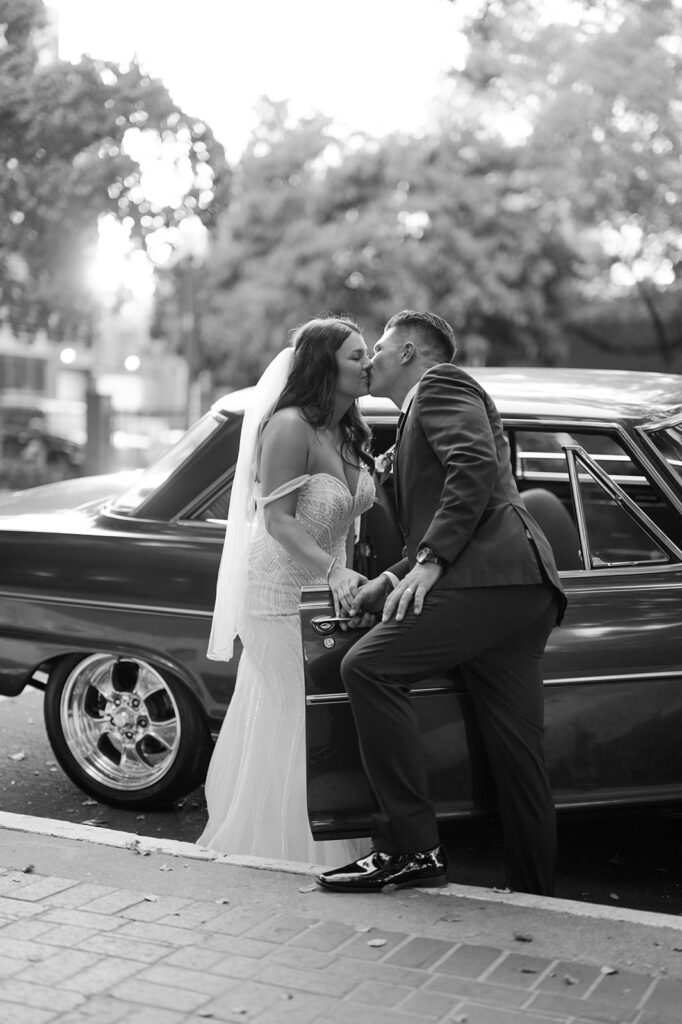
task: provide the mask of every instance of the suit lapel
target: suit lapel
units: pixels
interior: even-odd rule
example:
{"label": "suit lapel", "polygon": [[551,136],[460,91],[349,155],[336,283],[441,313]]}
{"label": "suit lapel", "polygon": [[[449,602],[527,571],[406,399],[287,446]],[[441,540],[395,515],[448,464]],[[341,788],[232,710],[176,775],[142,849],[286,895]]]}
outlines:
{"label": "suit lapel", "polygon": [[399,521],[402,521],[401,510],[401,502],[399,472],[399,464],[400,444],[405,423],[414,402],[414,397],[405,411],[406,412],[400,414],[398,424],[394,449],[393,468],[393,480],[396,505]]}

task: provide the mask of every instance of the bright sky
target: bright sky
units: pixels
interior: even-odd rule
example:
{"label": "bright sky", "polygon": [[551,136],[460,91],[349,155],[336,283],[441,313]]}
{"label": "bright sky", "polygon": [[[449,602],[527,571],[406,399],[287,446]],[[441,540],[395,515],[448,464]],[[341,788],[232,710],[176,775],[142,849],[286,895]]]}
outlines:
{"label": "bright sky", "polygon": [[254,121],[253,105],[260,94],[291,101],[295,115],[319,109],[346,128],[361,129],[377,136],[396,129],[418,130],[428,121],[431,103],[443,72],[463,57],[463,42],[457,28],[470,0],[277,0],[95,0],[46,0],[60,14],[60,56],[75,61],[82,52],[123,63],[136,55],[148,72],[163,79],[177,103],[191,115],[205,119],[225,146],[230,159],[237,159]]}

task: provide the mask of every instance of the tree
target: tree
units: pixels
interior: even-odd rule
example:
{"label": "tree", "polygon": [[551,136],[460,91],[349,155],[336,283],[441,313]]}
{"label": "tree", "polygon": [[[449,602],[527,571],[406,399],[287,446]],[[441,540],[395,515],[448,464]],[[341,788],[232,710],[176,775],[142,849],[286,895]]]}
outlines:
{"label": "tree", "polygon": [[[631,294],[638,295],[651,324],[651,335],[663,366],[670,362],[674,345],[660,296],[674,286],[680,271],[679,241],[682,221],[679,199],[682,188],[682,5],[679,0],[583,0],[561,10],[538,0],[482,0],[466,27],[470,48],[465,68],[452,74],[459,90],[455,116],[471,125],[477,119],[479,137],[501,133],[508,148],[517,150],[528,194],[571,232],[583,265],[583,304],[607,297],[619,301]],[[574,329],[586,319],[582,316],[572,320]]]}
{"label": "tree", "polygon": [[202,321],[206,357],[224,387],[252,383],[268,358],[286,343],[288,329],[318,312],[331,311],[355,317],[371,345],[397,308],[433,308],[452,320],[460,336],[463,359],[484,362],[489,353],[498,361],[562,361],[563,353],[557,313],[574,277],[573,253],[561,234],[525,202],[518,204],[517,156],[497,143],[482,144],[469,132],[441,132],[422,138],[395,135],[378,141],[359,137],[340,143],[323,117],[291,123],[285,105],[262,102],[262,121],[235,172],[233,199],[218,221]]}
{"label": "tree", "polygon": [[[92,329],[93,300],[86,282],[86,271],[96,244],[99,217],[109,213],[125,224],[135,245],[143,248],[162,232],[171,246],[176,245],[178,224],[192,214],[210,226],[225,196],[229,179],[223,150],[206,124],[183,113],[171,98],[162,82],[147,77],[136,62],[127,68],[83,57],[76,66],[62,61],[40,62],[39,33],[46,21],[43,0],[0,0],[0,30],[4,29],[4,45],[0,41],[0,315],[15,334],[30,338],[42,329],[50,339],[87,339]],[[150,197],[145,178],[145,161],[151,154],[176,169],[176,196]]]}

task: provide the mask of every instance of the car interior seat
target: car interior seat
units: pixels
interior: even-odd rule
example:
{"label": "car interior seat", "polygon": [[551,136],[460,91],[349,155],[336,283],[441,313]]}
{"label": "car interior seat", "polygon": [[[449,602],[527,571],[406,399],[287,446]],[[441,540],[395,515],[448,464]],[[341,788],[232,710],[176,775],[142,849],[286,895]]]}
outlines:
{"label": "car interior seat", "polygon": [[404,542],[397,518],[391,480],[377,486],[377,500],[373,506],[363,517],[363,539],[368,543],[371,554],[372,565],[364,567],[370,576],[378,575],[383,569],[387,568],[401,560]]}
{"label": "car interior seat", "polygon": [[532,488],[522,492],[521,497],[527,510],[531,514],[543,531],[553,550],[558,570],[583,569],[580,551],[580,541],[577,528],[572,517],[560,499],[551,491],[541,488]]}

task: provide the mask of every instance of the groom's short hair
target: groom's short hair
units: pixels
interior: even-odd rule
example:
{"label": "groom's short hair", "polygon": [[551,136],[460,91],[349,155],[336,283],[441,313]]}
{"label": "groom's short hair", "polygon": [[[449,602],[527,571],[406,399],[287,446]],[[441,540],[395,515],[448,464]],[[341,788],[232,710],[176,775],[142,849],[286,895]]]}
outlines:
{"label": "groom's short hair", "polygon": [[411,310],[402,310],[390,318],[385,327],[385,332],[394,327],[416,332],[419,339],[419,347],[428,351],[439,362],[452,362],[455,357],[457,348],[455,334],[449,323],[436,314]]}

